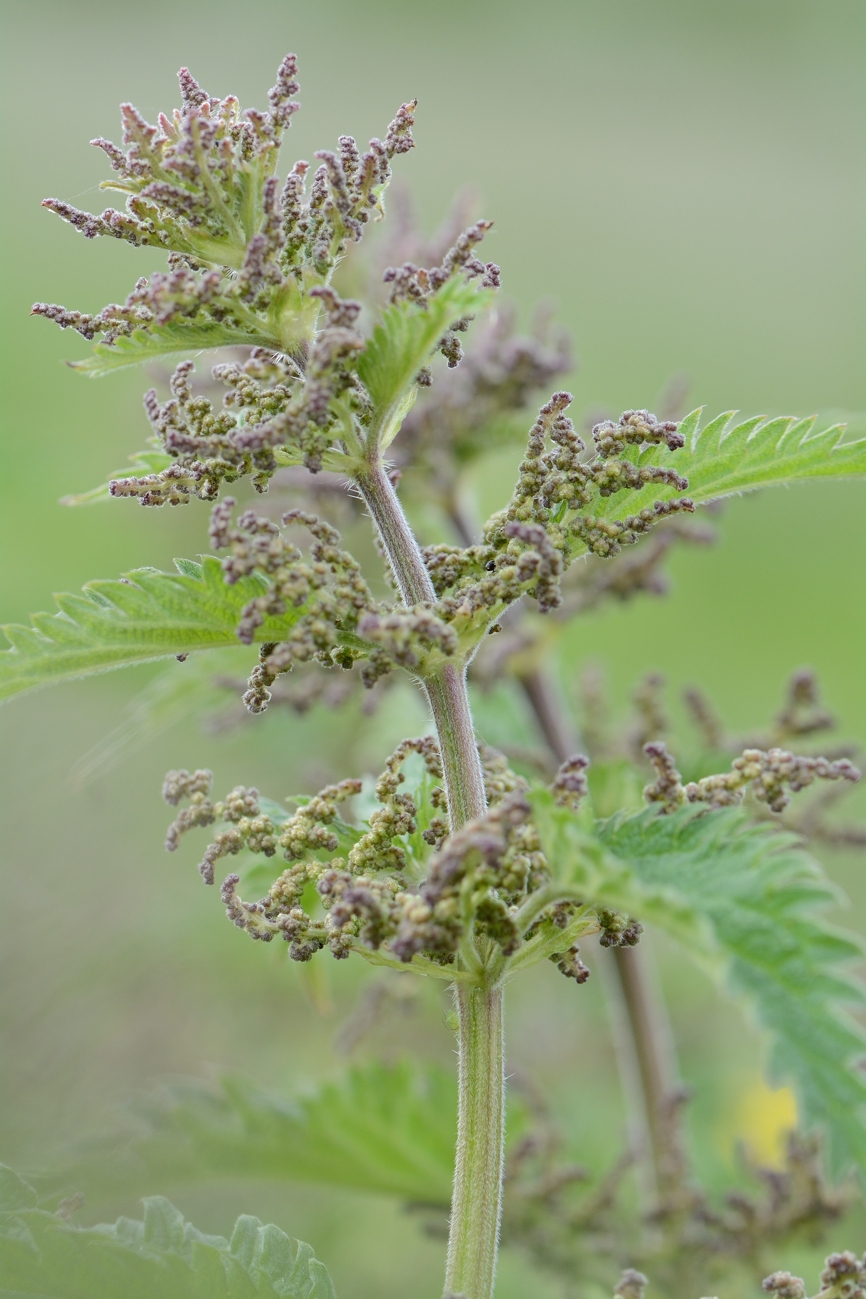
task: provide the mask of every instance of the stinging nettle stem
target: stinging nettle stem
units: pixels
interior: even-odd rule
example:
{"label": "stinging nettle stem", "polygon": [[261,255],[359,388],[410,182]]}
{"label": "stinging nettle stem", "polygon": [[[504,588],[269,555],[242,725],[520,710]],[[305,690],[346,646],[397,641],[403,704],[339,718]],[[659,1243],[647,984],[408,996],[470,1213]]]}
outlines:
{"label": "stinging nettle stem", "polygon": [[[503,990],[482,976],[477,984],[458,983],[455,989],[459,1046],[458,1132],[445,1290],[472,1299],[492,1299],[501,1214],[504,1158],[504,1081]],[[423,683],[431,707],[441,754],[452,834],[487,811],[484,781],[471,715],[464,668],[447,663]],[[390,481],[381,463],[367,464],[356,480],[376,525],[406,605],[435,602],[435,592],[421,552]]]}
{"label": "stinging nettle stem", "polygon": [[403,511],[393,486],[382,464],[368,462],[356,478],[358,488],[376,525],[399,587],[404,603],[411,608],[420,603],[433,603],[436,599],[434,587],[414,535]]}
{"label": "stinging nettle stem", "polygon": [[442,758],[452,833],[470,820],[483,816],[486,810],[486,797],[483,775],[476,743],[464,670],[447,663],[437,675],[424,683],[434,720]]}
{"label": "stinging nettle stem", "polygon": [[504,989],[459,984],[454,991],[459,1023],[459,1110],[456,1160],[445,1283],[446,1292],[465,1295],[469,1299],[492,1299],[494,1285],[501,1209],[505,1127],[504,1028]]}

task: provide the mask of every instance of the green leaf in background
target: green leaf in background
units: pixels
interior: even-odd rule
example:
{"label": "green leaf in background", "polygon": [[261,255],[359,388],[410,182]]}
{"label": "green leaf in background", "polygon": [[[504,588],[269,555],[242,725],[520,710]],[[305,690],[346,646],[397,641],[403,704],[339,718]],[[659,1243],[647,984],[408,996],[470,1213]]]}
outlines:
{"label": "green leaf in background", "polygon": [[[866,438],[844,443],[845,424],[837,424],[815,433],[816,417],[798,420],[793,417],[766,418],[760,415],[730,427],[736,412],[725,412],[700,429],[702,407],[689,414],[678,426],[686,441],[683,447],[671,453],[662,445],[648,448],[637,460],[638,466],[663,464],[685,476],[689,483],[687,494],[697,504],[760,488],[820,478],[844,478],[866,476]],[[597,517],[624,517],[646,505],[646,492],[629,490],[598,499],[593,508]],[[681,494],[672,486],[653,487],[653,499],[662,500]]]}
{"label": "green leaf in background", "polygon": [[358,360],[358,372],[368,391],[376,408],[376,420],[368,436],[384,450],[393,440],[414,399],[414,384],[418,372],[427,362],[440,339],[459,320],[484,308],[493,296],[491,291],[481,289],[477,284],[456,275],[421,304],[402,301],[387,308]]}
{"label": "green leaf in background", "polygon": [[[843,966],[864,957],[860,939],[833,929],[821,920],[819,912],[839,898],[819,866],[792,836],[753,822],[739,808],[706,812],[690,806],[666,817],[652,809],[598,823],[592,841],[569,810],[555,807],[548,791],[538,791],[532,796],[543,845],[559,874],[583,887],[593,902],[623,908],[672,932],[694,955],[713,964],[723,959],[733,990],[746,995],[771,1037],[771,1074],[795,1085],[804,1126],[819,1125],[826,1135],[831,1165],[837,1172],[854,1166],[866,1176],[866,1079],[858,1066],[866,1054],[866,1033],[841,1011],[842,1003],[866,1007],[866,988],[846,975]],[[683,923],[690,914],[696,923]]]}
{"label": "green leaf in background", "polygon": [[324,1265],[315,1259],[311,1246],[291,1239],[274,1225],[263,1226],[256,1217],[239,1217],[230,1240],[202,1233],[186,1221],[168,1200],[159,1196],[145,1200],[144,1221],[121,1218],[114,1224],[79,1229],[60,1216],[36,1208],[36,1193],[11,1170],[0,1165],[0,1296],[32,1296],[36,1299],[336,1299],[332,1283]]}
{"label": "green leaf in background", "polygon": [[[254,575],[227,586],[218,559],[206,555],[201,563],[177,559],[175,575],[148,568],[135,570],[118,580],[88,582],[82,594],[56,596],[60,613],[32,615],[32,628],[12,624],[1,628],[12,648],[0,652],[0,701],[28,689],[182,653],[238,645],[236,631],[243,607],[266,589],[265,578]],[[278,641],[285,637],[303,610],[294,609],[277,618],[268,618],[257,630],[256,641]]]}
{"label": "green leaf in background", "polygon": [[147,1132],[113,1151],[97,1148],[72,1168],[69,1175],[91,1193],[229,1178],[323,1183],[395,1196],[407,1201],[445,1207],[450,1203],[456,1117],[456,1081],[451,1074],[402,1062],[390,1067],[377,1062],[352,1068],[336,1082],[327,1083],[308,1096],[294,1099],[267,1094],[238,1078],[223,1079],[215,1089],[195,1082],[175,1084],[141,1113]]}

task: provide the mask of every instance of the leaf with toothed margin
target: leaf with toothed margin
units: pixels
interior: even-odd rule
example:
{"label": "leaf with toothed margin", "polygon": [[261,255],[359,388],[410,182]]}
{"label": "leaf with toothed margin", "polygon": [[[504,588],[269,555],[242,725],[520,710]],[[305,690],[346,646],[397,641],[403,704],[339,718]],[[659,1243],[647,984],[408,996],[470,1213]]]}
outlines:
{"label": "leaf with toothed margin", "polygon": [[81,1229],[58,1215],[36,1207],[36,1195],[26,1183],[0,1164],[0,1180],[10,1184],[13,1177],[19,1194],[0,1201],[0,1296],[37,1299],[336,1299],[333,1284],[325,1266],[315,1258],[312,1247],[249,1215],[238,1218],[230,1240],[198,1231],[164,1196],[153,1196],[144,1201],[144,1220],[121,1218],[114,1223]]}
{"label": "leaf with toothed margin", "polygon": [[729,987],[746,998],[771,1038],[770,1065],[774,1078],[794,1085],[804,1126],[822,1129],[832,1168],[841,1173],[853,1166],[866,1181],[866,1082],[861,1065],[866,1055],[866,1033],[841,1007],[866,1007],[866,988],[845,969],[864,958],[864,944],[858,936],[829,927],[820,912],[839,900],[837,891],[796,837],[751,820],[743,810],[688,807],[665,817],[650,807],[635,815],[618,815],[590,829],[568,809],[556,808],[550,791],[538,790],[531,797],[544,851],[556,875],[584,889],[587,900],[622,910],[665,929],[705,966],[726,973]]}
{"label": "leaf with toothed margin", "polygon": [[402,301],[387,307],[358,359],[358,373],[365,385],[376,408],[375,422],[367,436],[383,450],[391,443],[414,400],[416,375],[429,361],[438,343],[446,332],[461,319],[484,309],[492,299],[493,291],[480,288],[477,281],[467,281],[461,276],[454,276],[422,303]]}
{"label": "leaf with toothed margin", "polygon": [[137,329],[131,335],[118,337],[112,344],[98,342],[94,344],[91,355],[84,360],[70,363],[71,368],[91,377],[100,377],[117,370],[152,360],[186,352],[230,346],[263,346],[281,350],[280,337],[268,333],[264,320],[260,331],[250,328],[242,329],[229,323],[203,324],[181,319],[166,325],[155,325]]}
{"label": "leaf with toothed margin", "polygon": [[699,505],[727,496],[767,487],[817,479],[840,479],[866,476],[866,437],[843,443],[845,424],[838,423],[815,432],[816,417],[806,419],[754,417],[733,425],[736,412],[727,411],[701,427],[702,408],[696,409],[678,425],[686,445],[670,453],[664,445],[648,447],[636,460],[637,467],[660,466],[673,469],[688,479],[688,488],[682,493],[673,486],[655,484],[640,490],[625,490],[595,501],[590,508],[595,518],[622,519],[649,504],[686,495]]}
{"label": "leaf with toothed margin", "polygon": [[[193,651],[239,645],[235,634],[245,604],[268,589],[265,577],[255,574],[229,586],[224,580],[222,566],[216,557],[204,556],[202,562],[175,560],[177,573],[164,573],[152,568],[134,570],[119,580],[89,582],[80,595],[57,595],[58,614],[33,614],[31,627],[12,625],[1,628],[12,648],[0,652],[0,700],[40,686]],[[257,642],[283,640],[305,610],[294,608],[277,618],[269,617],[256,631]]]}

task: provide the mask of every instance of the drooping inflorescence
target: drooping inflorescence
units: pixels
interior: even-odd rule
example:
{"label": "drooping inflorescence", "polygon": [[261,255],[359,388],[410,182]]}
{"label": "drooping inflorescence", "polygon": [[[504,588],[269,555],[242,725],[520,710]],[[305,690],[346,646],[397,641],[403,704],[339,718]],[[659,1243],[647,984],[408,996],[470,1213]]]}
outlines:
{"label": "drooping inflorescence", "polygon": [[[353,952],[387,955],[392,961],[453,972],[456,956],[477,940],[488,940],[507,958],[542,933],[550,936],[544,952],[566,976],[583,984],[590,973],[579,957],[575,934],[600,933],[605,947],[637,942],[641,927],[622,914],[562,900],[537,908],[521,925],[522,906],[551,879],[531,816],[526,784],[494,750],[481,750],[489,812],[450,834],[439,750],[432,737],[401,742],[375,785],[376,807],[365,826],[342,818],[341,809],[361,791],[361,782],[351,779],[327,787],[289,814],[253,789],[236,788],[222,802],[210,800],[211,773],[170,772],[163,793],[174,806],[189,797],[167,834],[167,848],[174,850],[188,829],[223,823],[206,850],[199,868],[206,883],[213,883],[217,861],[243,853],[282,857],[289,863],[262,898],[250,903],[239,896],[240,871],[227,875],[221,893],[230,920],[260,942],[282,936],[294,960],[306,961],[325,946],[339,960]],[[576,808],[586,792],[586,758],[578,757],[563,765],[552,786],[558,804]],[[403,792],[405,763],[416,754],[424,773],[414,791]]]}
{"label": "drooping inflorescence", "polygon": [[657,771],[657,779],[645,788],[644,795],[648,802],[660,804],[663,811],[670,812],[687,803],[702,803],[713,809],[741,803],[748,789],[759,803],[764,804],[774,813],[783,812],[790,802],[790,792],[797,792],[820,780],[857,782],[861,773],[846,757],[833,761],[821,756],[798,755],[775,747],[766,752],[749,748],[733,761],[731,771],[683,784],[674,760],[663,742],[655,741],[645,745],[644,751]]}

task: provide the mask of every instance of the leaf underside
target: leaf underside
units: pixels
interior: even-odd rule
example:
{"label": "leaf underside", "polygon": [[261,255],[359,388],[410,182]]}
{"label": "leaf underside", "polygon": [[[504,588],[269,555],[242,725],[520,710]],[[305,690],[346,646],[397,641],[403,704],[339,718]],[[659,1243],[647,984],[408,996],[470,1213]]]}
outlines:
{"label": "leaf underside", "polygon": [[839,898],[819,866],[793,837],[750,821],[739,808],[703,812],[691,807],[666,817],[652,809],[600,823],[590,840],[578,829],[572,814],[555,808],[546,792],[533,796],[544,843],[563,872],[586,889],[593,901],[622,909],[667,929],[702,962],[724,966],[732,990],[746,996],[771,1039],[770,1067],[773,1077],[794,1084],[803,1123],[823,1129],[831,1166],[837,1172],[853,1166],[866,1176],[866,1082],[860,1064],[866,1054],[866,1034],[843,1010],[844,1005],[866,1007],[866,988],[847,974],[845,966],[863,957],[863,945],[857,937],[834,930],[821,919],[820,912]]}
{"label": "leaf underside", "polygon": [[157,1196],[144,1200],[144,1221],[121,1218],[114,1224],[79,1229],[52,1213],[37,1208],[34,1190],[10,1170],[0,1165],[0,1295],[29,1296],[40,1299],[335,1299],[334,1287],[323,1264],[316,1259],[310,1246],[290,1238],[274,1225],[265,1226],[256,1218],[245,1216],[237,1220],[230,1240],[197,1231],[165,1197]]}
{"label": "leaf underside", "polygon": [[[37,687],[188,652],[239,645],[236,632],[244,605],[267,589],[265,579],[255,574],[230,586],[225,583],[221,563],[210,555],[200,562],[176,560],[177,573],[166,573],[150,568],[135,570],[118,580],[90,582],[80,595],[57,595],[58,613],[32,615],[32,627],[9,625],[1,628],[12,648],[0,652],[0,700]],[[258,642],[283,640],[303,610],[295,609],[278,618],[268,618],[256,632]]]}

